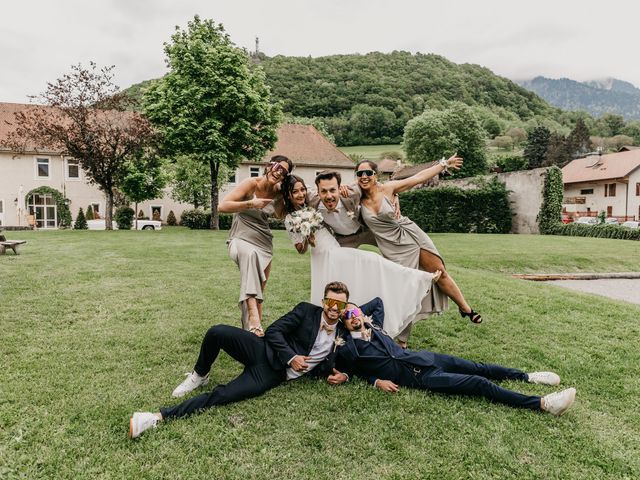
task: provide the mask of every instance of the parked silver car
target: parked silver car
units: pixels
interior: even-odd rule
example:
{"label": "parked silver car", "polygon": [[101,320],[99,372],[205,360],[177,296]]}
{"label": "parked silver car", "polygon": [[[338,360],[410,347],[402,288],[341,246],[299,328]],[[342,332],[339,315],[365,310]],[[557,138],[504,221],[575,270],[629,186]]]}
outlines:
{"label": "parked silver car", "polygon": [[579,217],[576,221],[575,223],[579,223],[583,224],[594,225],[598,223],[599,222],[597,217]]}
{"label": "parked silver car", "polygon": [[640,222],[636,221],[627,221],[621,224],[623,225],[621,226],[626,227],[632,229],[636,229],[640,228]]}

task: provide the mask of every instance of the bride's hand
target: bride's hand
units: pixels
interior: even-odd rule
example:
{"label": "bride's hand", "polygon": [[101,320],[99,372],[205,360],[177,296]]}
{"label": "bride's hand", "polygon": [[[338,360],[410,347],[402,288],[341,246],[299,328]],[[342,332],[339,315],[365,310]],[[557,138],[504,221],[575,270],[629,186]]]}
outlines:
{"label": "bride's hand", "polygon": [[308,236],[308,243],[313,247],[315,247],[315,237],[313,233]]}
{"label": "bride's hand", "polygon": [[339,187],[340,195],[340,196],[344,198],[348,198],[352,193],[351,189],[346,185],[342,185]]}

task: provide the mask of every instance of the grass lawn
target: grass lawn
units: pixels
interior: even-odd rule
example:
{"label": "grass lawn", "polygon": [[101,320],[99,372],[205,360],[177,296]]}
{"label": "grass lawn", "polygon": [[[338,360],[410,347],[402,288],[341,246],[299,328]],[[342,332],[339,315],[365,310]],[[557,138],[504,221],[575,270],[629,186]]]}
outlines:
{"label": "grass lawn", "polygon": [[375,161],[379,161],[380,154],[384,152],[395,151],[400,152],[403,156],[405,155],[400,144],[389,144],[385,145],[365,145],[359,146],[337,147],[347,155],[354,154],[362,155],[366,159]]}
{"label": "grass lawn", "polygon": [[[552,369],[561,375],[564,385],[577,387],[577,403],[563,418],[511,408],[480,399],[439,395],[405,389],[391,396],[356,380],[338,388],[307,379],[279,387],[258,398],[167,423],[132,442],[126,438],[130,413],[176,403],[169,394],[194,364],[203,334],[210,325],[221,322],[238,325],[239,274],[224,248],[227,233],[166,228],[159,232],[10,232],[10,237],[27,239],[20,256],[0,256],[0,478],[68,479],[125,478],[341,479],[364,478],[423,479],[640,478],[640,307],[509,277],[509,273],[640,271],[640,242],[583,238],[533,236],[436,234],[431,235],[472,306],[484,314],[485,321],[480,327],[462,320],[454,310],[416,325],[410,346],[531,370]],[[273,273],[268,286],[265,316],[269,323],[309,296],[309,257],[297,255],[282,232],[276,233]],[[212,372],[212,382],[224,383],[239,373],[240,367],[224,353]],[[555,388],[507,381],[505,386],[541,396]]]}

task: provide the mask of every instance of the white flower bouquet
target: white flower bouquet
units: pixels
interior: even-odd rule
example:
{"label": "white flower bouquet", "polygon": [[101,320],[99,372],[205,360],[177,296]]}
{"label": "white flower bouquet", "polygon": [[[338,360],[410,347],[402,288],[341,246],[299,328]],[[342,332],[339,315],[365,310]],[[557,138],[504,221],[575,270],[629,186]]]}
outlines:
{"label": "white flower bouquet", "polygon": [[317,231],[322,226],[323,218],[321,214],[316,210],[310,207],[306,207],[295,211],[287,215],[284,221],[285,227],[287,231],[301,234],[306,237]]}

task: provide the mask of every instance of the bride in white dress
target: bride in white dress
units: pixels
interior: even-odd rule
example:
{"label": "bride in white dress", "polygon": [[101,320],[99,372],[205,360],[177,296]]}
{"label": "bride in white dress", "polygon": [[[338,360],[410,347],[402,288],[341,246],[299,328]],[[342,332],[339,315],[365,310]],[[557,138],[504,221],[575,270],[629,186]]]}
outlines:
{"label": "bride in white dress", "polygon": [[[441,275],[401,266],[373,252],[351,248],[342,248],[325,226],[321,228],[309,236],[287,230],[291,239],[299,253],[304,254],[311,245],[311,302],[317,305],[321,305],[325,285],[332,281],[341,281],[348,286],[350,293],[349,301],[361,305],[376,297],[380,297],[384,301],[385,315],[385,330],[392,337],[396,337],[406,326],[415,321],[423,309],[423,302],[427,297],[433,283]],[[307,190],[303,180],[295,175],[289,175],[283,183],[283,195],[290,220],[291,212],[304,208]]]}

